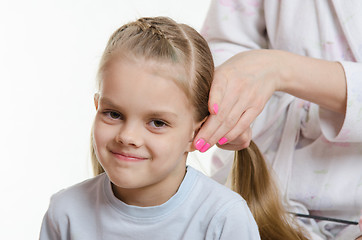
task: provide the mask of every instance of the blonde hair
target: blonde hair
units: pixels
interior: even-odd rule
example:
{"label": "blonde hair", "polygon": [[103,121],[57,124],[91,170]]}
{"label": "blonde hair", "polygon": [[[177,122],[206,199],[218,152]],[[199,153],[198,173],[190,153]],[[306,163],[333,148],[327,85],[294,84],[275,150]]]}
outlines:
{"label": "blonde hair", "polygon": [[266,240],[282,240],[286,239],[301,240],[308,239],[305,231],[299,227],[294,218],[288,214],[282,204],[278,189],[269,171],[268,167],[262,154],[255,143],[252,140],[249,147],[236,152],[232,169],[232,189],[241,195],[246,200],[251,211],[258,225],[261,239]]}
{"label": "blonde hair", "polygon": [[[128,56],[170,64],[183,68],[184,77],[173,79],[185,92],[195,110],[195,119],[201,121],[209,114],[208,107],[208,100],[214,69],[214,65],[211,53],[207,43],[197,31],[187,25],[178,23],[166,17],[156,17],[154,18],[142,18],[124,25],[115,31],[110,38],[105,49],[100,62],[97,78],[99,87],[101,86],[102,74],[108,63],[114,57]],[[253,142],[250,147],[236,153],[233,170],[233,189],[245,198],[257,222],[262,239],[306,239],[299,230],[291,227],[288,223],[287,214],[283,208],[279,197],[270,177],[263,157]],[[99,163],[94,148],[92,135],[91,140],[91,155],[94,174],[97,175],[105,171]]]}

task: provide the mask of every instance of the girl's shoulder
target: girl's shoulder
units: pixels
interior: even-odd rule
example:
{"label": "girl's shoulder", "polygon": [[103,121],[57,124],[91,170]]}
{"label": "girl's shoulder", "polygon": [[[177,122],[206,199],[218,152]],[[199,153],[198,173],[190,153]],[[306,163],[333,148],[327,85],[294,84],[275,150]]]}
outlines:
{"label": "girl's shoulder", "polygon": [[101,174],[101,175],[91,178],[62,190],[54,194],[51,198],[48,209],[44,216],[41,231],[40,239],[66,239],[67,234],[72,230],[74,232],[84,232],[84,226],[95,224],[91,221],[95,220],[96,211],[93,210],[98,207],[104,205],[104,194],[99,193],[104,192],[106,181],[106,174]]}
{"label": "girl's shoulder", "polygon": [[197,182],[195,185],[195,189],[193,190],[198,192],[198,197],[200,197],[204,196],[205,200],[218,202],[221,204],[223,204],[227,202],[238,202],[242,204],[246,204],[245,200],[237,193],[233,191],[229,188],[224,185],[221,184],[209,177],[197,170],[189,166],[187,171],[191,171],[194,173],[191,173],[197,176]]}
{"label": "girl's shoulder", "polygon": [[203,219],[203,223],[207,223],[211,232],[207,231],[207,239],[211,238],[211,236],[223,236],[223,239],[260,239],[256,223],[245,200],[238,194],[227,187],[219,183],[195,169],[191,169],[192,173],[196,175],[197,180],[192,190],[191,198],[189,199],[189,203],[192,204],[195,215],[199,214],[199,219]]}
{"label": "girl's shoulder", "polygon": [[54,212],[65,211],[87,207],[87,205],[91,205],[91,201],[104,189],[104,183],[106,179],[106,174],[101,174],[97,176],[89,179],[88,179],[69,187],[62,190],[56,193],[51,197],[49,209],[52,209]]}

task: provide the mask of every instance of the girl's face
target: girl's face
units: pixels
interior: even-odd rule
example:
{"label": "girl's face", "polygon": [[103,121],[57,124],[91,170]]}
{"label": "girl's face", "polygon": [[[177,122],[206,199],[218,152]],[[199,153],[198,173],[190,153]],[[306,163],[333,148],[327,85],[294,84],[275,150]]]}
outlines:
{"label": "girl's face", "polygon": [[[94,134],[95,150],[99,161],[112,182],[115,195],[123,201],[129,204],[141,206],[158,205],[168,200],[176,191],[185,174],[185,165],[187,153],[192,150],[192,143],[195,131],[200,127],[201,123],[197,123],[193,117],[194,108],[190,104],[184,92],[171,80],[155,71],[156,64],[145,61],[134,61],[118,59],[112,59],[104,69],[100,93],[95,95],[95,104],[97,110],[94,127]],[[178,74],[170,66],[168,70],[174,74]]]}

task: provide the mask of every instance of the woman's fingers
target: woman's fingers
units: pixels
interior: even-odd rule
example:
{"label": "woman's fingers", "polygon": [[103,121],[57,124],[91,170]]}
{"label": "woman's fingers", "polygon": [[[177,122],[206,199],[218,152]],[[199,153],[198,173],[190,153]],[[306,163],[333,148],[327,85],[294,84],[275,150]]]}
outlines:
{"label": "woman's fingers", "polygon": [[[240,150],[249,146],[251,139],[251,134],[252,132],[250,128],[251,124],[259,113],[259,112],[253,109],[248,109],[250,110],[245,111],[233,127],[226,126],[225,130],[226,129],[231,129],[224,135],[222,130],[221,130],[219,136],[217,132],[215,134],[211,139],[210,142],[213,142],[214,139],[220,139],[216,141],[218,145],[221,148],[229,150],[236,150],[234,151]],[[219,128],[222,129],[223,125]]]}
{"label": "woman's fingers", "polygon": [[[250,126],[260,112],[261,112],[266,101],[264,95],[260,97],[254,92],[259,92],[249,87],[247,93],[245,94],[240,87],[235,86],[235,81],[222,88],[228,95],[223,96],[222,101],[218,107],[218,111],[216,115],[214,114],[210,115],[200,130],[195,140],[195,148],[201,152],[205,152],[212,146],[217,143],[222,145],[235,139],[244,134],[244,133]],[[249,140],[238,143],[233,150],[240,150],[243,146],[248,145]],[[241,79],[238,83],[240,85],[245,85],[245,83],[240,83]],[[232,145],[228,145],[229,149]]]}
{"label": "woman's fingers", "polygon": [[[250,126],[251,124],[259,113],[256,109],[250,109],[241,114],[237,106],[229,112],[230,113],[224,117],[226,118],[219,118],[219,113],[216,115],[210,115],[198,134],[195,143],[195,148],[201,152],[205,152],[212,146],[218,142],[218,146],[224,146],[223,149],[235,150],[239,150],[248,146],[250,142],[251,138],[251,133]],[[208,129],[216,129],[213,131],[208,131],[207,133]]]}
{"label": "woman's fingers", "polygon": [[[240,110],[231,112],[235,109],[235,105],[238,101],[239,97],[239,92],[232,91],[233,85],[229,84],[228,78],[224,75],[220,74],[221,75],[215,74],[214,82],[213,83],[211,89],[209,101],[209,111],[211,114],[198,133],[194,141],[195,148],[201,152],[205,152],[209,148],[215,144],[221,138],[235,125],[240,117]],[[226,98],[224,92],[229,92]],[[225,122],[228,127],[225,127]]]}
{"label": "woman's fingers", "polygon": [[195,148],[201,152],[205,152],[209,148],[215,144],[220,141],[223,143],[227,142],[226,138],[222,138],[232,129],[233,129],[240,120],[242,113],[239,109],[241,108],[236,104],[227,104],[222,105],[221,104],[216,115],[210,115],[198,133],[195,139]]}
{"label": "woman's fingers", "polygon": [[210,115],[206,121],[202,126],[200,130],[195,138],[194,143],[195,148],[201,152],[204,152],[208,150],[214,143],[211,144],[209,139],[220,126],[222,124],[217,120],[216,115]]}
{"label": "woman's fingers", "polygon": [[[246,52],[237,54],[215,69],[214,79],[211,88],[208,106],[210,115],[196,136],[194,144],[195,148],[202,152],[206,151],[213,145],[217,143],[225,148],[235,148],[232,150],[238,150],[247,145],[250,140],[248,136],[245,132],[249,129],[250,125],[260,113],[268,100],[276,89],[279,84],[280,72],[280,66],[285,66],[280,63],[279,53],[275,52],[260,50]],[[238,138],[240,143],[235,143]]]}
{"label": "woman's fingers", "polygon": [[247,130],[242,133],[244,134],[239,135],[231,141],[229,141],[223,144],[218,143],[217,146],[225,150],[230,150],[237,151],[246,148],[250,145],[251,138],[252,136],[252,132],[250,128],[247,129]]}
{"label": "woman's fingers", "polygon": [[226,143],[230,143],[234,145],[235,144],[241,146],[241,147],[232,150],[241,150],[246,144],[246,148],[249,144],[251,139],[251,131],[250,127],[252,123],[259,113],[255,110],[254,109],[250,109],[244,112],[244,113],[233,128],[222,137],[218,142],[218,144],[222,146]]}
{"label": "woman's fingers", "polygon": [[[240,128],[234,129],[236,128],[238,123],[240,122],[245,125],[244,121],[243,112],[239,110],[243,106],[239,107],[238,105],[234,105],[234,108],[230,110],[230,112],[226,115],[221,115],[221,109],[219,114],[215,116],[215,121],[216,121],[221,124],[219,126],[211,136],[209,136],[208,141],[211,145],[215,144],[219,142],[220,144],[224,144],[229,141],[233,140],[236,136],[233,136],[242,134],[243,132],[241,131],[236,134],[235,133],[235,131],[240,131]],[[235,135],[228,135],[229,131],[234,131],[234,134]],[[242,128],[243,131],[247,130],[245,129],[247,128]],[[250,122],[248,126],[249,128]]]}

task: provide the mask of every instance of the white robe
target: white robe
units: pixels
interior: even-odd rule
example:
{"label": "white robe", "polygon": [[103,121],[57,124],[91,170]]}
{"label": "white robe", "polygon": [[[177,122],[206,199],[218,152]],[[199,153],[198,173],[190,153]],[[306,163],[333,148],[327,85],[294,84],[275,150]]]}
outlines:
{"label": "white robe", "polygon": [[[264,154],[268,162],[275,172],[283,195],[287,203],[292,206],[290,210],[295,212],[333,217],[357,222],[362,210],[362,0],[302,0],[270,0],[266,1],[242,0],[220,0],[212,2],[202,32],[209,43],[217,66],[238,52],[254,49],[267,48],[284,50],[306,56],[340,62],[343,66],[347,81],[347,109],[345,114],[339,114],[321,108],[317,105],[277,91],[269,101],[263,111],[253,123],[253,138]],[[225,182],[230,170],[234,153],[213,147],[207,154],[195,153],[190,157],[190,163],[221,182]],[[323,221],[306,220],[303,224],[313,235],[313,239],[345,239],[348,234],[352,235],[359,231],[357,226],[351,225],[345,229],[346,225]]]}

